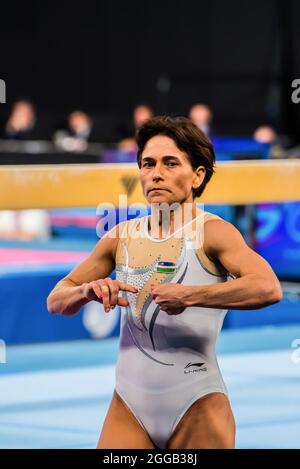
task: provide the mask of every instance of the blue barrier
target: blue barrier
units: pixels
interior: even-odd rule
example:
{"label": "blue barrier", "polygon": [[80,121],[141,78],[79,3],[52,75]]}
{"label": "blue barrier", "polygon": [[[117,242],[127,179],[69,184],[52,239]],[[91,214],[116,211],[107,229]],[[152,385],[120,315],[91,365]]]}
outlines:
{"label": "blue barrier", "polygon": [[40,266],[33,271],[22,269],[11,271],[6,274],[1,273],[0,282],[0,296],[1,300],[0,317],[0,338],[8,344],[15,344],[69,340],[92,338],[101,338],[112,337],[119,334],[119,325],[120,311],[118,307],[109,314],[105,313],[101,304],[96,302],[90,302],[77,314],[71,317],[49,314],[47,310],[46,299],[49,293],[56,283],[72,269],[73,265],[65,266],[52,270],[47,266]]}

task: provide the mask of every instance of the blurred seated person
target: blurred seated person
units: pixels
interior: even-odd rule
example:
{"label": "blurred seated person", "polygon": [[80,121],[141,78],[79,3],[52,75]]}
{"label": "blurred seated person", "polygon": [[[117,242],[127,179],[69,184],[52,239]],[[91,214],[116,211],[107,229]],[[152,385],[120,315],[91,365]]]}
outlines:
{"label": "blurred seated person", "polygon": [[268,144],[270,145],[269,156],[271,158],[281,158],[286,156],[286,151],[283,145],[282,140],[277,133],[274,128],[268,125],[261,125],[254,130],[253,136],[254,140],[260,143]]}
{"label": "blurred seated person", "polygon": [[211,134],[211,124],[213,116],[212,112],[209,106],[205,104],[200,103],[196,104],[195,104],[190,108],[189,113],[189,117],[192,122],[201,130],[207,135],[210,136]]}
{"label": "blurred seated person", "polygon": [[5,125],[4,130],[2,136],[3,139],[20,140],[28,140],[33,139],[33,130],[36,124],[36,116],[35,109],[33,105],[30,101],[26,100],[17,100],[13,105],[11,112],[7,121]]}
{"label": "blurred seated person", "polygon": [[44,210],[36,209],[30,210],[0,210],[0,239],[21,240],[48,240],[51,236],[51,232],[48,212]]}
{"label": "blurred seated person", "polygon": [[128,153],[137,151],[137,148],[134,136],[139,127],[147,120],[153,117],[153,111],[148,105],[140,104],[134,108],[132,118],[132,124],[130,129],[125,129],[127,130],[123,133],[127,133],[120,141],[117,148],[121,151]]}
{"label": "blurred seated person", "polygon": [[66,151],[72,151],[79,152],[84,151],[88,148],[88,143],[92,128],[93,124],[92,118],[89,115],[82,111],[77,110],[71,113],[68,117],[68,128],[64,130],[60,130],[54,133],[54,138],[55,144],[61,148]]}

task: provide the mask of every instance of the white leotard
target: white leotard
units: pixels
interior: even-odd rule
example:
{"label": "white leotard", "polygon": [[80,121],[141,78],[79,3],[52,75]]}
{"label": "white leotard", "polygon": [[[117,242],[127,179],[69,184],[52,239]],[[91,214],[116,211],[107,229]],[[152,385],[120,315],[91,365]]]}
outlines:
{"label": "white leotard", "polygon": [[[116,370],[116,391],[146,431],[157,447],[166,448],[169,439],[180,420],[189,407],[198,399],[209,393],[216,392],[227,393],[218,365],[215,352],[216,342],[227,310],[198,307],[188,307],[179,315],[169,315],[158,307],[151,294],[150,283],[179,283],[185,285],[207,285],[227,281],[229,277],[226,271],[212,262],[205,254],[201,242],[195,247],[195,237],[184,234],[177,236],[172,235],[162,240],[150,238],[148,231],[148,216],[124,223],[129,232],[119,240],[116,256],[116,273],[117,279],[135,286],[138,290],[137,294],[123,292],[130,303],[128,307],[122,309],[119,354]],[[207,212],[198,211],[197,220],[202,216],[203,223],[218,217]],[[159,262],[169,263],[171,272],[161,272]]]}

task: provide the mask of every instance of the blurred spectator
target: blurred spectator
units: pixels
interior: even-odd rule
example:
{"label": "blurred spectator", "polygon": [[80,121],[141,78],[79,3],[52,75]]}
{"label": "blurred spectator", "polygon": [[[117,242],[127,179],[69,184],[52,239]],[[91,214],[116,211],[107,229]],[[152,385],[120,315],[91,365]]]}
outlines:
{"label": "blurred spectator", "polygon": [[73,111],[68,117],[68,128],[65,130],[60,130],[54,133],[54,140],[57,146],[67,151],[76,151],[80,152],[86,150],[88,146],[88,143],[92,128],[93,123],[92,119],[89,115],[82,111]]}
{"label": "blurred spectator", "polygon": [[27,139],[32,139],[32,132],[35,126],[36,122],[36,115],[35,110],[33,105],[30,101],[26,100],[17,100],[13,105],[11,113],[5,125],[3,134],[1,138],[8,139],[20,140]]}
{"label": "blurred spectator", "polygon": [[192,106],[189,112],[189,117],[195,125],[205,133],[208,135],[212,134],[211,133],[211,124],[213,115],[211,110],[210,107],[204,104],[199,103]]}
{"label": "blurred spectator", "polygon": [[48,212],[44,210],[36,209],[32,210],[22,210],[18,211],[8,210],[0,210],[0,238],[10,239],[29,240],[39,239],[46,240],[50,238],[51,232]]}
{"label": "blurred spectator", "polygon": [[133,113],[133,117],[134,129],[135,131],[147,120],[153,117],[153,112],[151,108],[149,106],[145,105],[139,105],[134,108]]}
{"label": "blurred spectator", "polygon": [[270,145],[269,156],[271,158],[280,158],[286,156],[286,151],[284,148],[282,140],[278,135],[273,127],[266,125],[261,125],[254,130],[253,136],[254,140],[260,143],[268,144]]}
{"label": "blurred spectator", "polygon": [[69,119],[69,129],[70,135],[87,141],[91,132],[92,124],[92,120],[90,116],[89,116],[85,113],[81,111],[75,111],[70,114]]}
{"label": "blurred spectator", "polygon": [[137,146],[134,138],[133,137],[129,137],[121,140],[118,144],[118,150],[120,150],[120,152],[129,153],[136,152],[137,150]]}
{"label": "blurred spectator", "polygon": [[272,127],[264,125],[263,126],[259,126],[254,132],[253,136],[256,141],[260,143],[267,143],[271,144],[274,143],[277,137],[275,130]]}
{"label": "blurred spectator", "polygon": [[132,123],[131,128],[124,132],[128,135],[125,135],[120,141],[118,145],[119,150],[127,153],[134,152],[137,150],[135,139],[134,137],[137,130],[145,121],[154,116],[153,111],[148,105],[140,104],[134,108],[132,116]]}

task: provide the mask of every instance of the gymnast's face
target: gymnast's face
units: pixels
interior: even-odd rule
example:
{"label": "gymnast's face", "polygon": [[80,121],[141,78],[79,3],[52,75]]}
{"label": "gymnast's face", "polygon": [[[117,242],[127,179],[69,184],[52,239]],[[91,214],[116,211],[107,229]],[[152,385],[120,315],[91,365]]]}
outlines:
{"label": "gymnast's face", "polygon": [[147,200],[150,204],[154,204],[167,203],[167,204],[193,202],[193,196],[192,189],[200,186],[205,176],[205,169],[201,166],[194,171],[186,153],[180,150],[172,139],[166,136],[158,135],[148,140],[141,156],[141,162],[140,175],[143,192]]}

